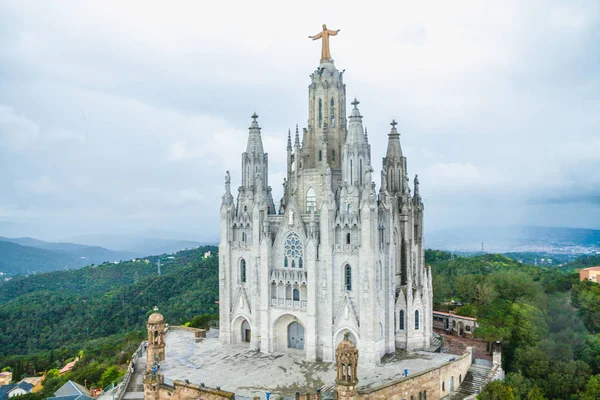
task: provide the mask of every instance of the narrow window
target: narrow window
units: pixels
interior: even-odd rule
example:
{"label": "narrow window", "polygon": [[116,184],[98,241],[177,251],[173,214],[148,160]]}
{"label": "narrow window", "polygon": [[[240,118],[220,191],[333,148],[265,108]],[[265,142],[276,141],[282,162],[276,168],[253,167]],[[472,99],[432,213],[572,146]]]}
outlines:
{"label": "narrow window", "polygon": [[404,330],[405,328],[404,329],[405,324],[404,319],[404,310],[400,310],[399,313],[399,328],[400,330]]}
{"label": "narrow window", "polygon": [[422,392],[419,392],[419,400],[422,400]]}
{"label": "narrow window", "polygon": [[299,268],[303,268],[303,259],[301,258],[299,258]]}
{"label": "narrow window", "polygon": [[321,128],[322,126],[322,101],[323,100],[319,99],[318,106],[318,127]]}
{"label": "narrow window", "polygon": [[445,391],[445,382],[442,382],[442,391]]}
{"label": "narrow window", "polygon": [[419,312],[417,309],[415,312],[415,330],[419,330]]}
{"label": "narrow window", "polygon": [[244,231],[242,234],[242,241],[245,242],[246,242],[246,234]]}
{"label": "narrow window", "polygon": [[315,211],[316,213],[316,194],[315,190],[311,187],[307,190],[306,199],[306,208],[307,212]]}
{"label": "narrow window", "polygon": [[353,162],[354,161],[350,160],[350,184],[353,184]]}
{"label": "narrow window", "polygon": [[462,381],[462,376],[460,373],[459,378],[459,385]]}
{"label": "narrow window", "polygon": [[244,259],[242,259],[240,263],[241,271],[241,282],[246,282],[246,263]]}
{"label": "narrow window", "polygon": [[293,292],[293,300],[296,301],[300,301],[300,293],[298,289],[294,289]]}
{"label": "narrow window", "polygon": [[333,128],[335,125],[335,113],[334,104],[334,100],[332,97],[330,104],[330,126]]}
{"label": "narrow window", "polygon": [[352,289],[351,269],[351,267],[348,263],[345,267],[345,287],[347,291],[351,291]]}
{"label": "narrow window", "polygon": [[350,244],[351,242],[351,234],[349,233],[347,233],[346,238],[346,244]]}
{"label": "narrow window", "polygon": [[360,166],[359,175],[359,180],[361,186],[363,183],[363,163],[361,158],[359,162]]}
{"label": "narrow window", "polygon": [[287,255],[284,259],[284,267],[288,267],[288,258]]}
{"label": "narrow window", "polygon": [[295,260],[292,260],[292,265],[291,263],[292,268],[295,268]]}
{"label": "narrow window", "polygon": [[332,161],[335,161],[335,150],[332,150]]}
{"label": "narrow window", "polygon": [[427,400],[427,394],[426,389],[423,393],[423,400]]}
{"label": "narrow window", "polygon": [[323,151],[319,150],[319,154],[318,159],[320,161],[322,161],[322,152]]}

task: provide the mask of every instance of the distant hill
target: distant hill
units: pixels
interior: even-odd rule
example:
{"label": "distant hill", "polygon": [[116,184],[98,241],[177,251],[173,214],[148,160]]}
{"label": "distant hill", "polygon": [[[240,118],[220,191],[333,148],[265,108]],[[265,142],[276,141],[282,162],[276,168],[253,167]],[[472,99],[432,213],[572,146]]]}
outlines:
{"label": "distant hill", "polygon": [[[143,329],[153,306],[157,305],[170,324],[180,324],[198,315],[218,312],[218,265],[217,246],[207,246],[197,249],[179,252],[171,256],[154,256],[135,261],[128,261],[117,264],[109,263],[67,271],[57,271],[26,277],[18,277],[0,284],[0,357],[18,354],[24,355],[64,347],[77,351],[84,342],[130,331]],[[162,275],[158,276],[156,264],[160,258]],[[211,251],[214,256],[204,258],[204,251]],[[6,245],[19,246],[8,242],[0,242]]]}
{"label": "distant hill", "polygon": [[95,234],[91,235],[84,235],[67,238],[68,242],[74,242],[88,245],[101,246],[116,251],[126,251],[135,253],[141,255],[146,255],[171,253],[187,249],[197,248],[203,244],[198,241],[182,240],[168,238],[123,235],[102,234]]}
{"label": "distant hill", "polygon": [[132,252],[117,252],[96,246],[89,246],[72,243],[51,243],[32,238],[10,238],[0,237],[0,271],[10,275],[29,274],[56,270],[81,268],[87,265],[131,259],[140,255]]}
{"label": "distant hill", "polygon": [[559,254],[600,254],[600,230],[574,228],[527,226],[508,226],[492,227],[473,227],[430,232],[425,235],[425,244],[427,248],[431,248],[452,251],[474,252],[483,250],[487,252],[504,253],[536,253]]}

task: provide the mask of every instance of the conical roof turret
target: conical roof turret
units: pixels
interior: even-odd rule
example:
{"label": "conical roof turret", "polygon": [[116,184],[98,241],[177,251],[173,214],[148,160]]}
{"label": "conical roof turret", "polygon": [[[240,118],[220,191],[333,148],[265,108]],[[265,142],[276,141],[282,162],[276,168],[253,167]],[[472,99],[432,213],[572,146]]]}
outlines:
{"label": "conical roof turret", "polygon": [[346,144],[365,144],[365,134],[362,123],[362,117],[359,110],[357,106],[361,103],[355,98],[353,102],[351,103],[354,107],[349,117],[348,130],[346,141]]}
{"label": "conical roof turret", "polygon": [[258,116],[255,112],[251,117],[253,120],[249,129],[249,133],[246,152],[250,154],[255,153],[263,154],[264,152],[262,141],[260,133],[261,128],[259,126],[257,120]]}
{"label": "conical roof turret", "polygon": [[388,145],[386,154],[386,158],[390,160],[395,159],[399,159],[403,156],[400,142],[399,138],[401,137],[396,128],[397,123],[394,118],[390,124],[393,127],[388,135]]}

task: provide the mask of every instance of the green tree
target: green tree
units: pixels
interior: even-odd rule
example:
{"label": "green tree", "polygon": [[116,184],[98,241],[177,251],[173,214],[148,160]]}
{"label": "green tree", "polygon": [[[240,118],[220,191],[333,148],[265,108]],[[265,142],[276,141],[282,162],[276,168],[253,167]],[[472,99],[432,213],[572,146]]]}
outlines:
{"label": "green tree", "polygon": [[588,381],[585,387],[585,390],[583,394],[583,400],[596,400],[600,399],[600,375],[593,375]]}
{"label": "green tree", "polygon": [[513,393],[513,389],[502,381],[493,381],[486,385],[486,386],[482,392],[477,396],[477,400],[515,400],[515,397]]}

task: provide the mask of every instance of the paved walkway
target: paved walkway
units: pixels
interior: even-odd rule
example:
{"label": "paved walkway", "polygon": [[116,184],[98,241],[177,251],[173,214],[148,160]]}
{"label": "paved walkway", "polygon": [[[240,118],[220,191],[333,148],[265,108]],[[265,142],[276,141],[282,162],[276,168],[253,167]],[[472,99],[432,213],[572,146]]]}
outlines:
{"label": "paved walkway", "polygon": [[142,357],[138,357],[135,366],[135,372],[131,377],[128,385],[122,398],[127,400],[140,399],[144,399],[144,392],[143,379],[144,371],[146,367],[146,354],[144,353]]}
{"label": "paved walkway", "polygon": [[[250,397],[264,395],[265,391],[269,391],[274,395],[285,396],[294,395],[296,391],[304,392],[313,391],[317,388],[331,386],[335,381],[336,370],[334,363],[322,362],[309,362],[305,360],[304,352],[299,350],[290,350],[267,355],[251,350],[246,344],[229,345],[225,346],[221,345],[218,338],[208,338],[200,342],[195,342],[193,332],[170,330],[166,336],[166,360],[162,362],[160,370],[166,379],[188,379],[191,383],[204,384],[209,387],[219,386],[224,390],[236,393],[236,397],[241,396]],[[417,352],[408,354],[399,350],[395,355],[386,356],[381,366],[359,366],[359,388],[365,388],[378,386],[402,377],[404,369],[409,369],[409,375],[448,362],[449,354]]]}

